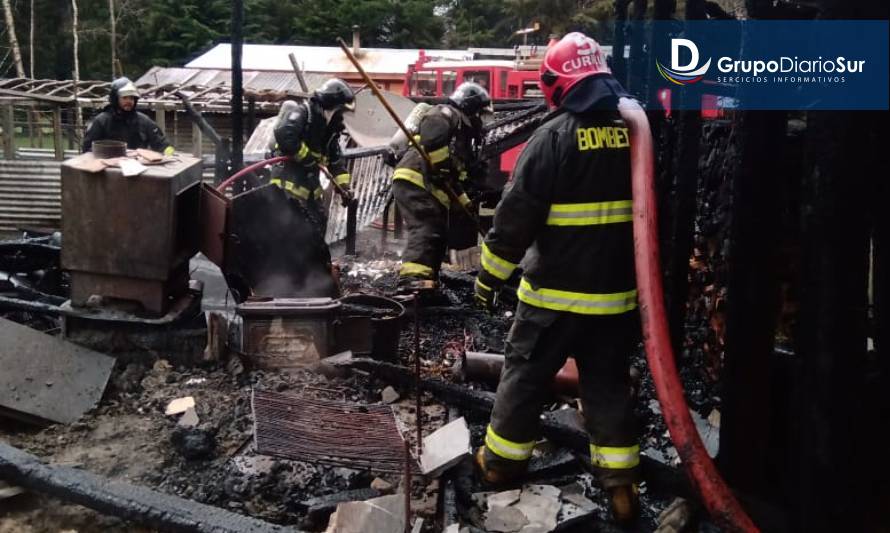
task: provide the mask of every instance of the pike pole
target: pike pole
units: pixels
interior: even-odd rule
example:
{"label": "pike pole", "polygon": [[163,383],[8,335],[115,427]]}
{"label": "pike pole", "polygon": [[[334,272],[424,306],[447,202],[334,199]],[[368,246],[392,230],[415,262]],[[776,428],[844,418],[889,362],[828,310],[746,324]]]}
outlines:
{"label": "pike pole", "polygon": [[[344,53],[361,75],[365,82],[387,111],[396,124],[405,135],[413,148],[417,150],[424,160],[428,168],[432,169],[434,166],[428,154],[410,132],[390,105],[374,82],[366,72],[351,51],[343,39],[338,37],[337,41]],[[442,187],[451,201],[459,205],[474,224],[478,233],[484,238],[486,234],[482,230],[478,220],[459,200],[449,183],[443,183]]]}

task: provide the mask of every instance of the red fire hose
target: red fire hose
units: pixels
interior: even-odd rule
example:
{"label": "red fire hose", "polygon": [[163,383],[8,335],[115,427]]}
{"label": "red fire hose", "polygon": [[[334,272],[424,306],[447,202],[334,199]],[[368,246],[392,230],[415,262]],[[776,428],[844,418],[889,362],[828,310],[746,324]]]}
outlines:
{"label": "red fire hose", "polygon": [[248,166],[237,172],[222,182],[217,188],[218,191],[222,192],[233,183],[240,178],[254,171],[267,166],[288,160],[290,158],[286,156],[278,156]]}
{"label": "red fire hose", "polygon": [[712,517],[724,528],[731,531],[755,532],[760,531],[741,506],[723,480],[707,453],[690,414],[676,367],[665,314],[658,243],[657,216],[653,172],[654,158],[649,124],[645,112],[632,100],[622,98],[619,110],[629,129],[630,137],[632,178],[633,220],[636,272],[645,349],[660,405],[674,445],[692,483]]}

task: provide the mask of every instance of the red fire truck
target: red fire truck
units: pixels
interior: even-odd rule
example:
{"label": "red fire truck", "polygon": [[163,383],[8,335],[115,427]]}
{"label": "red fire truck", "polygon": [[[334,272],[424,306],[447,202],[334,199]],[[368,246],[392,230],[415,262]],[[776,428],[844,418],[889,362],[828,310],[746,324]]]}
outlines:
{"label": "red fire truck", "polygon": [[[472,81],[487,89],[492,99],[496,101],[543,98],[539,85],[539,77],[538,70],[541,58],[534,55],[521,56],[514,60],[503,60],[491,59],[456,61],[439,61],[431,59],[421,50],[418,60],[408,68],[403,89],[403,96],[414,98],[441,98],[451,94],[458,85],[466,81]],[[500,158],[500,171],[510,174],[524,143],[503,153]]]}
{"label": "red fire truck", "polygon": [[476,82],[488,90],[493,100],[516,100],[542,97],[538,84],[538,63],[534,59],[500,60],[436,61],[426,56],[422,50],[415,65],[409,66],[402,94],[407,97],[438,97],[447,96],[460,84],[466,81]]}

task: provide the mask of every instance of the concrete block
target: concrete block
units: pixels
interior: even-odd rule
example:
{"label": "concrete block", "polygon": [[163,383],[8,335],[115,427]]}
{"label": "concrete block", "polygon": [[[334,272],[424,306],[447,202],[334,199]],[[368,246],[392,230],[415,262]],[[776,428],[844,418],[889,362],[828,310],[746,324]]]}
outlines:
{"label": "concrete block", "polygon": [[465,419],[461,417],[440,428],[423,439],[423,452],[421,458],[421,467],[424,474],[435,477],[456,464],[462,459],[471,455],[470,440],[470,433]]}

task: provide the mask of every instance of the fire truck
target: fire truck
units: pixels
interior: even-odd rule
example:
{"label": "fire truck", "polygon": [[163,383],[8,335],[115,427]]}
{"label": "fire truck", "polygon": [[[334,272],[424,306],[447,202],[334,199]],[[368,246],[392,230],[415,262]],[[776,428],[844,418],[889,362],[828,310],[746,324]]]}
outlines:
{"label": "fire truck", "polygon": [[[515,60],[497,59],[488,59],[457,61],[444,61],[429,57],[421,50],[417,61],[408,67],[403,88],[403,96],[416,100],[444,98],[451,94],[457,86],[464,82],[475,82],[485,88],[489,93],[493,101],[518,101],[544,98],[539,86],[539,75],[538,70],[546,47],[523,46],[518,48]],[[499,170],[507,176],[512,172],[517,158],[525,143],[501,153]]]}
{"label": "fire truck", "polygon": [[403,88],[403,96],[415,98],[448,96],[461,83],[471,81],[479,84],[487,90],[493,100],[519,100],[542,97],[538,82],[538,70],[540,59],[519,56],[516,60],[506,60],[490,59],[459,61],[438,61],[426,56],[422,49],[416,63],[409,66]]}

